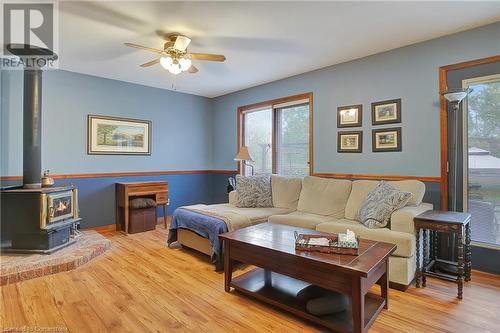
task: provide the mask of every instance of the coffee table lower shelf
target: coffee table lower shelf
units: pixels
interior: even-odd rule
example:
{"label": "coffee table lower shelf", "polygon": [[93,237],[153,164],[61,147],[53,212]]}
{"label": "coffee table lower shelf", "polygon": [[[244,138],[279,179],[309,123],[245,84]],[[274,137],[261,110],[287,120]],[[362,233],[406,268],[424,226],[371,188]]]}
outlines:
{"label": "coffee table lower shelf", "polygon": [[[316,316],[307,312],[304,304],[298,301],[295,297],[298,291],[309,285],[309,283],[276,273],[267,271],[261,268],[255,268],[253,270],[233,278],[230,285],[236,290],[289,312],[293,314],[329,328],[338,332],[349,333],[354,331],[351,309],[332,315],[320,316]],[[365,327],[370,326],[385,305],[385,300],[379,296],[368,292],[365,297]]]}

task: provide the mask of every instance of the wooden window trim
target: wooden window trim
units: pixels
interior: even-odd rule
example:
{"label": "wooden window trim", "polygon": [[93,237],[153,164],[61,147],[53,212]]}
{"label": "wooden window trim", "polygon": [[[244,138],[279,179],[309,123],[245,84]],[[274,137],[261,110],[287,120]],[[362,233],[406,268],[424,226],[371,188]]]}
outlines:
{"label": "wooden window trim", "polygon": [[[309,92],[276,99],[273,99],[238,107],[237,110],[237,153],[244,140],[244,124],[243,115],[251,110],[268,107],[272,108],[272,126],[273,130],[272,141],[272,173],[276,173],[276,131],[277,125],[276,121],[277,117],[277,110],[275,106],[280,104],[304,100],[308,100],[309,106],[309,174],[313,175],[313,98],[313,92]],[[241,166],[242,162],[237,162],[237,174],[242,174]]]}
{"label": "wooden window trim", "polygon": [[[448,116],[446,99],[440,94],[440,133],[441,153],[440,151],[441,159],[441,210],[448,210],[448,133]],[[448,72],[496,62],[500,62],[500,55],[498,55],[489,57],[443,66],[439,68],[439,91],[442,92],[448,90]]]}

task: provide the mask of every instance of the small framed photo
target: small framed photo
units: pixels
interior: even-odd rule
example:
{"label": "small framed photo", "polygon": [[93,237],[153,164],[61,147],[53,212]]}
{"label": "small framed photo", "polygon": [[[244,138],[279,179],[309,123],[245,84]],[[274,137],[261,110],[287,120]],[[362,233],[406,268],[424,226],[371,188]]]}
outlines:
{"label": "small framed photo", "polygon": [[114,155],[151,155],[151,129],[152,123],[148,120],[143,120],[94,115],[88,115],[87,152],[89,154]]}
{"label": "small framed photo", "polygon": [[378,125],[394,123],[401,123],[401,99],[395,99],[393,100],[389,100],[377,102],[371,104],[372,110],[372,125]]}
{"label": "small framed photo", "polygon": [[362,131],[344,131],[338,132],[337,147],[337,151],[340,153],[362,153]]}
{"label": "small framed photo", "polygon": [[362,105],[352,105],[350,106],[342,106],[337,108],[337,128],[354,127],[358,127],[362,126]]}
{"label": "small framed photo", "polygon": [[372,130],[372,152],[382,152],[401,151],[402,147],[401,140],[402,142],[401,131],[401,127],[392,128],[376,129]]}

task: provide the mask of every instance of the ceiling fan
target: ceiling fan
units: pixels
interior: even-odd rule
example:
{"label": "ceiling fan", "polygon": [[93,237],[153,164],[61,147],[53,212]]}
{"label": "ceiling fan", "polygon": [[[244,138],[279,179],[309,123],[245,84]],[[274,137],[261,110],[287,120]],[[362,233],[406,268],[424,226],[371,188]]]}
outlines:
{"label": "ceiling fan", "polygon": [[163,50],[153,48],[131,43],[124,43],[126,46],[160,54],[158,58],[140,65],[142,67],[149,67],[159,63],[163,68],[176,75],[182,72],[186,71],[190,73],[195,73],[199,70],[192,64],[192,60],[213,61],[222,62],[226,59],[224,55],[197,53],[191,53],[186,50],[191,42],[191,38],[181,35],[176,34],[166,35],[166,40]]}

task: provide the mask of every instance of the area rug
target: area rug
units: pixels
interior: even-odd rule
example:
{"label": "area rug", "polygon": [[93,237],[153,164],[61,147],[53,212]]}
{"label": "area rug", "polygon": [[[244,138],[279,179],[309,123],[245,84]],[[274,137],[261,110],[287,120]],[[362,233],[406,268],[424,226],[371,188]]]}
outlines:
{"label": "area rug", "polygon": [[83,231],[74,244],[48,255],[44,254],[23,254],[1,253],[0,258],[0,284],[1,286],[60,272],[72,270],[87,263],[91,260],[103,253],[111,247],[111,241],[95,231]]}

